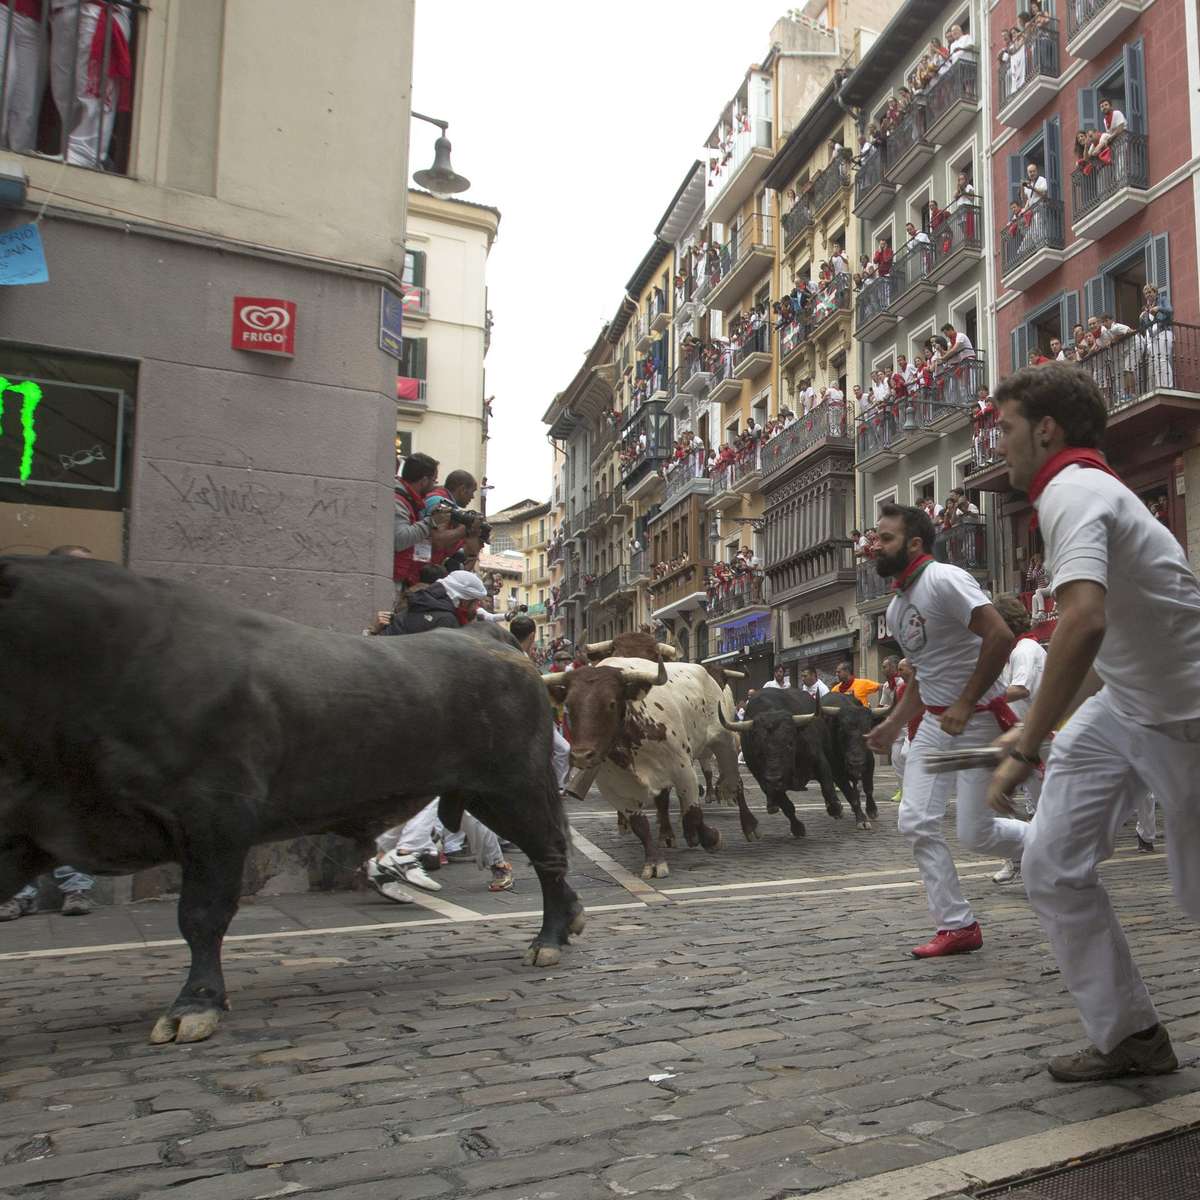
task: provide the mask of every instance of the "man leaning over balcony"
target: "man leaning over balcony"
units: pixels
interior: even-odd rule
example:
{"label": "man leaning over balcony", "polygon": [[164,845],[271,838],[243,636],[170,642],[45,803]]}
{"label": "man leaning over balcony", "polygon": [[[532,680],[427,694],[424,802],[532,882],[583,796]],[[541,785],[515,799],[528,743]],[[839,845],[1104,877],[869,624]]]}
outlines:
{"label": "man leaning over balcony", "polygon": [[957,331],[953,323],[947,322],[941,328],[949,346],[941,356],[941,372],[945,381],[944,395],[947,402],[959,405],[969,404],[973,390],[969,364],[976,359],[975,350],[968,336],[963,332]]}
{"label": "man leaning over balcony", "polygon": [[1123,113],[1115,108],[1111,100],[1104,98],[1099,104],[1104,130],[1100,136],[1098,144],[1098,152],[1110,147],[1117,137],[1124,132],[1127,126],[1126,119]]}

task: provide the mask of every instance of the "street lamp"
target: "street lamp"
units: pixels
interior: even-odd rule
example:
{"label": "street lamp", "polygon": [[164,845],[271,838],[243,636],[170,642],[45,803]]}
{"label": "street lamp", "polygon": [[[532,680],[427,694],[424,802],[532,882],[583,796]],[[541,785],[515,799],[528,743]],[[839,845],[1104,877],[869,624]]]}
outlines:
{"label": "street lamp", "polygon": [[470,181],[453,170],[450,159],[451,143],[445,135],[448,128],[448,122],[413,111],[411,116],[439,127],[442,132],[435,142],[435,157],[432,167],[415,173],[413,178],[417,184],[435,195],[445,196],[466,191],[470,186]]}

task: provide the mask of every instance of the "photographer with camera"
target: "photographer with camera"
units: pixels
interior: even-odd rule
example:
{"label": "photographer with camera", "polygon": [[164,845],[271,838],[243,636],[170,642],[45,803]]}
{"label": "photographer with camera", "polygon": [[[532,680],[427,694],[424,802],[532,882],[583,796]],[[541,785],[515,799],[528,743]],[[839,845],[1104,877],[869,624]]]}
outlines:
{"label": "photographer with camera", "polygon": [[439,509],[450,509],[449,521],[452,528],[462,527],[466,535],[456,543],[433,551],[432,561],[444,565],[448,571],[474,568],[483,545],[492,531],[480,513],[468,508],[478,491],[478,484],[472,475],[464,470],[455,470],[448,474],[443,485],[433,487],[426,495],[422,514],[432,519]]}
{"label": "photographer with camera", "polygon": [[393,577],[398,589],[406,588],[418,582],[420,567],[434,560],[435,553],[445,551],[444,558],[468,535],[466,525],[453,523],[454,506],[437,505],[426,515],[426,499],[436,486],[439,463],[424,453],[414,453],[404,459],[395,491],[394,542],[394,566]]}

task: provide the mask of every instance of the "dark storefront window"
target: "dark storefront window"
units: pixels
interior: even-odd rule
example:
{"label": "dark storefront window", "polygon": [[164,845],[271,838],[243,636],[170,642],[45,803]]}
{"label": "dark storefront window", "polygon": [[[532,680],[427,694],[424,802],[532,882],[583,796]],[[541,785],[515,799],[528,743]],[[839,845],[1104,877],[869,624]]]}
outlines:
{"label": "dark storefront window", "polygon": [[126,521],[137,370],[134,364],[0,344],[0,553],[39,553],[63,543],[84,544],[99,556],[123,562],[125,555]]}

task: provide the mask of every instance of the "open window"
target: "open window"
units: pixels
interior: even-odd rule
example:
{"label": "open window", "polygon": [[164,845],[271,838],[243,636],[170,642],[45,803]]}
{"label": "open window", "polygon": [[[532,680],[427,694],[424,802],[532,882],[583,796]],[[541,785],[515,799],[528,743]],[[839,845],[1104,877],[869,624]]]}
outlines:
{"label": "open window", "polygon": [[1164,233],[1150,238],[1106,266],[1100,274],[1088,280],[1084,286],[1086,317],[1100,316],[1109,311],[1117,321],[1136,329],[1142,305],[1142,289],[1148,282],[1157,285],[1162,302],[1170,303],[1170,274],[1169,235]]}
{"label": "open window", "polygon": [[1105,129],[1100,107],[1102,100],[1107,100],[1124,115],[1130,132],[1144,134],[1147,130],[1144,40],[1140,39],[1135,43],[1124,46],[1121,57],[1089,87],[1079,89],[1078,98],[1080,129]]}
{"label": "open window", "polygon": [[1079,321],[1079,295],[1077,291],[1063,292],[1027,317],[1025,322],[1013,330],[1011,337],[1012,369],[1017,370],[1029,364],[1031,355],[1038,353],[1049,358],[1051,339],[1056,338],[1065,346],[1073,340],[1072,330]]}
{"label": "open window", "polygon": [[828,363],[831,374],[836,377],[837,386],[844,395],[847,391],[847,353],[843,350],[831,356]]}
{"label": "open window", "polygon": [[1061,150],[1061,127],[1059,118],[1055,117],[1044,121],[1038,134],[1025,145],[1019,153],[1008,156],[1009,201],[1022,202],[1021,185],[1028,176],[1030,164],[1036,167],[1038,175],[1047,180],[1049,199],[1059,199],[1062,193]]}

